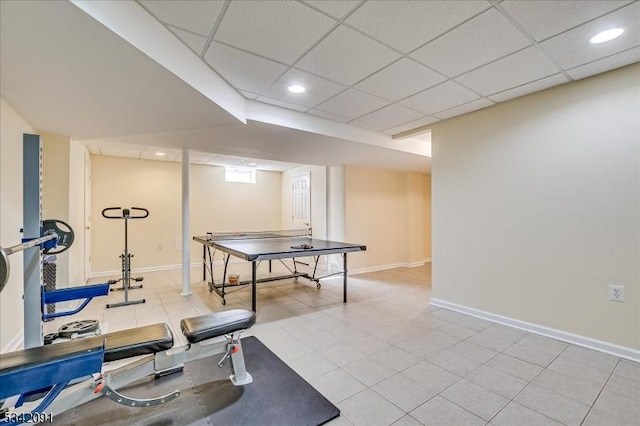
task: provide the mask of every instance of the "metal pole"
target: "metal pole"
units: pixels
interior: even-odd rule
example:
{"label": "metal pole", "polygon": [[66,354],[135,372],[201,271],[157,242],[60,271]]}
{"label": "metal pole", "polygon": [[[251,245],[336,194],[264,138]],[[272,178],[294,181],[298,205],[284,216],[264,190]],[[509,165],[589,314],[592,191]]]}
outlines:
{"label": "metal pole", "polygon": [[190,276],[190,223],[189,192],[190,188],[189,173],[190,162],[188,149],[183,149],[182,152],[182,291],[181,295],[186,296],[191,295]]}

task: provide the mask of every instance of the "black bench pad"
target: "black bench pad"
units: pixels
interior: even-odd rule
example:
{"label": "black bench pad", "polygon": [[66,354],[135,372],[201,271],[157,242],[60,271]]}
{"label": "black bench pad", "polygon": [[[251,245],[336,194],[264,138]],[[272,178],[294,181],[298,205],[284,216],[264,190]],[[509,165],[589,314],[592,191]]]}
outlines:
{"label": "black bench pad", "polygon": [[151,354],[170,349],[173,345],[173,336],[169,327],[165,323],[146,326],[94,336],[2,354],[0,354],[0,375],[16,370],[31,366],[47,363],[57,359],[62,359],[76,353],[101,346],[106,340],[104,362],[112,361],[140,355]]}
{"label": "black bench pad", "polygon": [[198,342],[248,328],[255,324],[256,318],[255,313],[251,311],[243,309],[233,309],[225,311],[182,319],[180,324],[182,332],[190,343],[198,343]]}

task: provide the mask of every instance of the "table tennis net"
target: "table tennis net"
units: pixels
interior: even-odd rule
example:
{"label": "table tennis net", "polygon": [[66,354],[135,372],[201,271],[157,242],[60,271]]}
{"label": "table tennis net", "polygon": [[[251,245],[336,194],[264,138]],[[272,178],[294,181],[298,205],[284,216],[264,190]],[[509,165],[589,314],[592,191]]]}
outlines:
{"label": "table tennis net", "polygon": [[206,237],[206,241],[246,240],[251,239],[285,238],[304,237],[312,237],[312,232],[311,228],[301,228],[299,229],[295,229],[271,231],[259,231],[237,232],[207,232]]}

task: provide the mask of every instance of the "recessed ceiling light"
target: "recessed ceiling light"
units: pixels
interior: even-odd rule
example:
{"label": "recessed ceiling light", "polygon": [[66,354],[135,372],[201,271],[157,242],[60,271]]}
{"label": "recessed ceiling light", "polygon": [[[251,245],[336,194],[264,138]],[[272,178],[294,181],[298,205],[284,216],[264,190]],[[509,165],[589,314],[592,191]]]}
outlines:
{"label": "recessed ceiling light", "polygon": [[158,156],[165,156],[165,153],[163,152],[156,152],[155,155]]}
{"label": "recessed ceiling light", "polygon": [[614,28],[607,30],[603,31],[597,34],[590,39],[590,43],[597,44],[607,42],[612,40],[620,36],[624,32],[624,28]]}
{"label": "recessed ceiling light", "polygon": [[257,164],[253,162],[249,163],[249,166],[256,166]]}
{"label": "recessed ceiling light", "polygon": [[292,85],[288,87],[288,89],[290,92],[298,94],[306,91],[306,88],[300,85]]}

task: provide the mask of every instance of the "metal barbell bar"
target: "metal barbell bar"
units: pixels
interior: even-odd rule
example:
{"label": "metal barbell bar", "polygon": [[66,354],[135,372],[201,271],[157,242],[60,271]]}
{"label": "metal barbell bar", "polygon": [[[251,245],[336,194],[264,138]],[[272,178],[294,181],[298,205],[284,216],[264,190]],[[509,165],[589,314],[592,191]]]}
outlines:
{"label": "metal barbell bar", "polygon": [[6,248],[0,248],[0,292],[2,292],[8,280],[10,270],[10,266],[8,256],[15,253],[37,246],[39,246],[47,242],[58,238],[56,234],[52,233],[42,237],[31,240]]}

